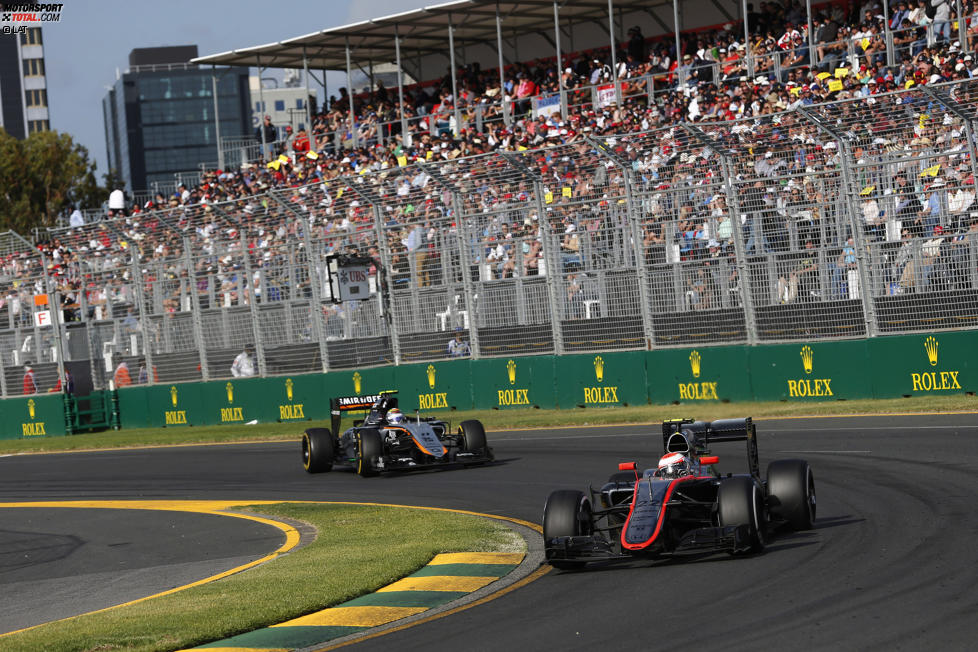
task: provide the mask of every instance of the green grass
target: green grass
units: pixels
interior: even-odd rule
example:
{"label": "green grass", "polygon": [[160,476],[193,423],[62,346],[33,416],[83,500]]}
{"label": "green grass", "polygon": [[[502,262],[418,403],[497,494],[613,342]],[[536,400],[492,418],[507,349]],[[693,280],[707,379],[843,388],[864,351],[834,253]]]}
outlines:
{"label": "green grass", "polygon": [[[802,402],[711,403],[594,408],[576,408],[563,410],[522,409],[457,411],[434,413],[456,424],[466,419],[481,419],[490,432],[501,429],[583,425],[653,423],[666,419],[687,416],[705,420],[746,416],[762,417],[900,413],[913,412],[929,413],[938,412],[978,411],[978,397],[965,395],[949,396],[924,396],[899,399]],[[267,440],[297,440],[305,427],[329,427],[328,421],[300,423],[274,423],[251,426],[205,426],[181,428],[136,429],[82,434],[64,437],[0,440],[0,453],[82,450],[89,449]]]}
{"label": "green grass", "polygon": [[386,585],[424,566],[434,555],[445,552],[524,551],[524,541],[501,523],[482,518],[438,511],[368,506],[284,504],[255,506],[254,511],[301,520],[316,526],[318,538],[310,545],[268,563],[221,580],[129,606],[51,623],[17,634],[0,638],[0,648],[6,652],[43,650],[51,652],[127,650],[150,651],[186,648],[274,624],[343,602]]}

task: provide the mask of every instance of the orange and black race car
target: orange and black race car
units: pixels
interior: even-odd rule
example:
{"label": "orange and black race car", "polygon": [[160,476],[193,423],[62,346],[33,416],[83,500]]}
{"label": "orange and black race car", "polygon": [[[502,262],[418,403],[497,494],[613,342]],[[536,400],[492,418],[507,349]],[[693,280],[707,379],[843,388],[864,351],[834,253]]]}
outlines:
{"label": "orange and black race car", "polygon": [[[454,434],[449,423],[434,417],[408,416],[399,409],[395,390],[374,395],[331,398],[332,429],[312,428],[306,430],[302,438],[302,459],[305,470],[310,473],[329,472],[334,465],[352,466],[360,476],[371,476],[382,472],[427,469],[442,466],[484,464],[493,461],[493,451],[488,445],[483,424],[476,420],[463,421]],[[340,431],[342,415],[347,412],[366,412],[365,419],[357,420],[340,436],[333,435]]]}
{"label": "orange and black race car", "polygon": [[[624,462],[599,490],[589,487],[589,496],[582,491],[562,490],[551,493],[544,509],[545,559],[556,568],[577,570],[590,562],[608,562],[681,555],[727,552],[734,554],[762,552],[768,536],[781,526],[801,530],[813,529],[816,510],[814,476],[807,461],[794,459],[779,460],[769,463],[765,479],[760,476],[755,425],[750,418],[704,422],[688,419],[667,421],[662,424],[663,454],[656,466],[640,474],[635,462]],[[717,468],[720,459],[711,453],[710,444],[746,440],[748,473],[722,475]]]}

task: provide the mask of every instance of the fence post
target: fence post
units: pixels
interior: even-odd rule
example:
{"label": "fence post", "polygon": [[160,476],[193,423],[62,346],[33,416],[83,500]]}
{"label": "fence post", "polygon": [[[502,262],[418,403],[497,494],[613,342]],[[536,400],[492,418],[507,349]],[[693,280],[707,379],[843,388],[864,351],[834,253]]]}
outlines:
{"label": "fence post", "polygon": [[249,254],[247,246],[246,227],[240,220],[234,220],[237,224],[245,274],[245,282],[241,285],[242,295],[247,283],[249,309],[251,316],[251,325],[255,348],[255,352],[258,364],[258,375],[263,377],[267,376],[267,368],[258,311],[257,297],[254,291],[254,282]]}
{"label": "fence post", "polygon": [[533,183],[535,204],[538,212],[538,220],[543,238],[543,251],[547,266],[547,275],[548,294],[550,301],[551,322],[554,344],[554,351],[556,355],[561,355],[565,352],[562,329],[562,316],[560,296],[561,289],[560,282],[562,278],[562,263],[559,251],[553,251],[556,241],[551,232],[549,220],[544,206],[542,183],[534,178]]}
{"label": "fence post", "polygon": [[[143,278],[138,255],[135,250],[132,259],[133,279],[136,299],[139,307],[138,312],[139,316],[140,332],[142,336],[142,356],[146,361],[147,369],[154,369],[152,339],[152,324],[146,310],[145,289],[143,283]],[[110,377],[114,376],[114,370],[108,370]]]}
{"label": "fence post", "polygon": [[720,144],[696,126],[684,125],[688,133],[702,144],[710,148],[720,159],[724,181],[723,185],[729,218],[731,222],[734,241],[734,251],[740,287],[741,300],[744,311],[745,327],[748,344],[756,344],[758,340],[757,329],[752,296],[750,291],[749,270],[746,253],[738,194],[733,184],[734,174],[729,156]]}
{"label": "fence post", "polygon": [[632,187],[635,182],[634,176],[629,165],[606,148],[603,142],[589,136],[587,140],[600,155],[610,160],[614,165],[620,169],[625,179],[624,187],[629,227],[633,253],[635,257],[636,273],[638,279],[640,306],[643,329],[647,349],[655,348],[654,344],[655,340],[652,318],[650,291],[650,278],[642,245],[643,239],[639,224],[641,220],[641,208],[636,205],[632,191]]}
{"label": "fence post", "polygon": [[460,212],[462,204],[462,197],[457,193],[452,193],[453,209],[453,214],[455,218],[457,239],[459,248],[463,290],[466,309],[469,316],[469,341],[472,359],[479,359],[481,355],[478,329],[479,325],[478,321],[479,313],[476,309],[476,299],[471,276],[471,246],[470,233],[467,227],[468,221],[461,218]]}
{"label": "fence post", "polygon": [[[184,236],[185,263],[187,267],[188,277],[191,283],[191,297],[192,324],[194,336],[197,341],[201,379],[205,381],[209,380],[209,373],[201,310],[197,287],[197,279],[191,252],[191,243],[189,237]],[[153,367],[147,367],[148,384],[152,384],[156,381]]]}
{"label": "fence post", "polygon": [[842,175],[846,204],[849,214],[849,222],[854,242],[856,263],[860,286],[860,297],[864,313],[867,337],[875,337],[877,333],[877,322],[873,297],[869,279],[867,248],[864,231],[859,221],[861,213],[854,200],[858,192],[851,167],[853,157],[849,142],[845,137],[804,107],[798,107],[796,111],[835,141],[839,151],[840,170]]}

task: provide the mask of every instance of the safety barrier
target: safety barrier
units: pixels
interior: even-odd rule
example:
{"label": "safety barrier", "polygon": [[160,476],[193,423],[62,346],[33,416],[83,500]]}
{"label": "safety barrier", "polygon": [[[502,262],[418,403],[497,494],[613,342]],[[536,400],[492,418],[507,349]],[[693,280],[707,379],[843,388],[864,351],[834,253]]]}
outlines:
{"label": "safety barrier", "polygon": [[[405,411],[448,411],[470,409],[605,407],[650,404],[763,401],[823,401],[972,393],[978,392],[978,332],[963,331],[870,339],[738,347],[728,346],[557,356],[547,355],[479,360],[468,359],[279,377],[127,387],[113,393],[119,398],[107,425],[117,418],[122,428],[253,424],[294,421],[300,430],[302,422],[329,419],[329,396],[375,393],[397,388]],[[1,439],[70,434],[79,424],[59,395],[8,399],[0,403]]]}

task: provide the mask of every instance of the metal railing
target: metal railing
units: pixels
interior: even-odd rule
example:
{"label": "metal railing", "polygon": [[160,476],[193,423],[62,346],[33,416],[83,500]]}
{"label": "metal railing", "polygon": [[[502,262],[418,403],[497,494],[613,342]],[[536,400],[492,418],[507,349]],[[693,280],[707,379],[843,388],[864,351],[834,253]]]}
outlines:
{"label": "metal railing", "polygon": [[[165,383],[230,377],[234,358],[252,343],[259,375],[296,374],[447,358],[449,340],[461,332],[473,357],[484,357],[848,338],[977,327],[978,321],[978,211],[974,183],[978,82],[969,81],[855,98],[737,121],[700,122],[543,148],[426,162],[331,179],[220,204],[182,206],[50,233],[60,248],[30,249],[8,236],[0,269],[4,298],[0,313],[0,363],[3,395],[21,394],[24,362],[32,362],[40,392],[56,383],[58,340],[50,326],[35,325],[32,296],[48,290],[62,303],[61,348],[68,363],[89,362],[92,387],[106,388],[123,362],[133,382]],[[324,256],[354,252],[374,259],[368,298],[342,304],[331,302]]]}

